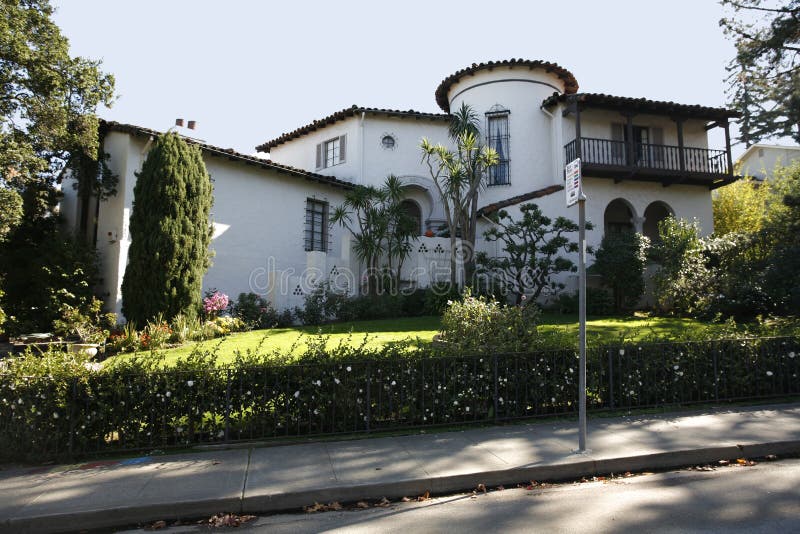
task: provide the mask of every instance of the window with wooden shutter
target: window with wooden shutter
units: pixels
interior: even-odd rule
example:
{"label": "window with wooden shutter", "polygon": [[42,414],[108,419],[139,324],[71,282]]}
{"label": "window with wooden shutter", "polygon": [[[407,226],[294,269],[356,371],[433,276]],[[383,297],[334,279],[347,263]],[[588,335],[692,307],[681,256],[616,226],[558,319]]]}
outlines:
{"label": "window with wooden shutter", "polygon": [[320,143],[316,145],[316,169],[320,169],[323,167],[323,163],[324,143]]}
{"label": "window with wooden shutter", "polygon": [[346,158],[346,137],[347,136],[343,135],[338,138],[339,140],[339,163],[344,163]]}

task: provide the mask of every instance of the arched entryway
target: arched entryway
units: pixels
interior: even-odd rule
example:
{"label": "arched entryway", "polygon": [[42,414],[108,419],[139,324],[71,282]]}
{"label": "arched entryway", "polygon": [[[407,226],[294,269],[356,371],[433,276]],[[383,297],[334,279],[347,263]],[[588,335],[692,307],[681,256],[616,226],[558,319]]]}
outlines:
{"label": "arched entryway", "polygon": [[610,202],[605,210],[604,217],[604,232],[607,233],[631,232],[635,231],[634,221],[635,215],[634,209],[628,201],[619,198]]}
{"label": "arched entryway", "polygon": [[662,201],[654,201],[644,211],[643,235],[649,238],[651,242],[656,242],[660,240],[658,230],[658,224],[663,220],[670,216],[674,215],[674,212],[669,205]]}
{"label": "arched entryway", "polygon": [[406,199],[401,202],[401,207],[406,214],[408,216],[415,221],[415,226],[417,235],[423,235],[422,222],[422,212],[418,203],[414,200]]}

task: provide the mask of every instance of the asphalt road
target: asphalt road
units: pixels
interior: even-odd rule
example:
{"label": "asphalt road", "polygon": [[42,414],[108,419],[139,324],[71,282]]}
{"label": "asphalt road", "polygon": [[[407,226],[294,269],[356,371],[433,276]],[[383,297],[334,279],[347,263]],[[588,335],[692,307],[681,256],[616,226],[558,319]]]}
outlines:
{"label": "asphalt road", "polygon": [[[800,460],[792,459],[749,466],[720,466],[711,471],[687,470],[570,484],[563,484],[534,489],[510,488],[500,491],[489,488],[489,493],[465,494],[434,498],[421,502],[393,503],[387,507],[327,512],[276,515],[258,518],[228,531],[268,533],[341,532],[460,532],[546,532],[550,533],[601,532],[713,532],[783,533],[800,532]],[[186,526],[163,529],[158,532],[209,532],[209,527]]]}

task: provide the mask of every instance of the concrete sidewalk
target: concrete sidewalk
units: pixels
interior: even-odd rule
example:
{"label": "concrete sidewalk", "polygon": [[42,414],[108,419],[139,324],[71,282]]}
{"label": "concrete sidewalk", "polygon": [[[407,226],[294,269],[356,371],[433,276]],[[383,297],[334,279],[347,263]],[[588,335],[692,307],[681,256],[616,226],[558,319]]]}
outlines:
{"label": "concrete sidewalk", "polygon": [[529,481],[562,480],[594,475],[707,463],[722,459],[800,453],[800,405],[795,404],[589,420],[588,454],[573,454],[577,444],[577,424],[572,422],[540,423],[405,436],[158,456],[64,466],[0,471],[0,532],[54,532],[127,525],[152,521],[208,517],[218,512],[261,513],[292,509],[319,502],[388,498],[473,489],[480,483],[491,486]]}

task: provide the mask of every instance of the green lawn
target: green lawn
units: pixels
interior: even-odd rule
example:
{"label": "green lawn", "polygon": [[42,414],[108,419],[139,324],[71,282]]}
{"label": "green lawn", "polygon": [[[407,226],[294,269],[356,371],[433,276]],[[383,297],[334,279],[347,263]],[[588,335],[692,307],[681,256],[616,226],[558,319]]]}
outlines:
{"label": "green lawn", "polygon": [[[252,331],[233,334],[225,338],[189,344],[164,351],[166,364],[187,356],[197,345],[208,350],[218,346],[218,363],[226,363],[233,359],[235,351],[257,350],[261,353],[270,353],[274,351],[298,353],[303,351],[306,339],[319,333],[328,336],[328,347],[343,343],[358,346],[366,342],[367,346],[374,347],[409,339],[414,343],[430,343],[440,326],[440,318],[433,316],[339,323],[320,327],[301,327]],[[623,338],[627,341],[638,341],[654,337],[690,337],[694,334],[699,336],[711,327],[706,324],[692,319],[636,317],[590,317],[587,323],[587,339],[589,344],[598,344],[616,342]],[[540,329],[543,333],[561,331],[574,335],[577,341],[578,325],[574,316],[546,314],[541,317]]]}

